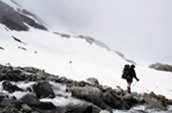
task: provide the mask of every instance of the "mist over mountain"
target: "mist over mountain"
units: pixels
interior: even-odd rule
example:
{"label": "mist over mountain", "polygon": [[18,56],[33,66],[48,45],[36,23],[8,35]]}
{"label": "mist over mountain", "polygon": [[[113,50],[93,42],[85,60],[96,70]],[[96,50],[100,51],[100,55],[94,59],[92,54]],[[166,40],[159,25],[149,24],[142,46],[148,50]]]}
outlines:
{"label": "mist over mountain", "polygon": [[[172,22],[171,23],[172,18],[171,14],[172,10],[172,2],[168,0],[148,0],[140,1],[136,0],[128,1],[124,1],[110,0],[106,1],[94,0],[90,1],[86,0],[72,0],[68,1],[64,0],[58,0],[43,1],[39,0],[35,1],[26,1],[16,0],[21,4],[37,14],[44,20],[45,20],[50,27],[54,30],[59,27],[63,26],[63,28],[71,32],[76,33],[80,33],[84,35],[88,35],[93,37],[105,43],[110,46],[113,50],[119,51],[123,53],[131,59],[134,59],[143,64],[143,60],[148,65],[156,62],[160,62],[168,64],[172,63],[171,59],[172,55],[169,49],[171,46],[170,42],[172,41],[170,37],[172,36],[171,30]],[[39,4],[39,6],[36,5]]]}

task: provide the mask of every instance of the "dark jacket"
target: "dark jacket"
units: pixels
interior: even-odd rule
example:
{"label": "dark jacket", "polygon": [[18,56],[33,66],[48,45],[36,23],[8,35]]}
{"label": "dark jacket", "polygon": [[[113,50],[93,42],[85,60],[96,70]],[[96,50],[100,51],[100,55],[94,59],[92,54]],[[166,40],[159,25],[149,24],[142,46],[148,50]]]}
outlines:
{"label": "dark jacket", "polygon": [[132,83],[133,82],[133,78],[134,78],[138,81],[139,80],[136,75],[134,68],[134,67],[131,66],[128,71],[127,76],[126,78],[127,82]]}

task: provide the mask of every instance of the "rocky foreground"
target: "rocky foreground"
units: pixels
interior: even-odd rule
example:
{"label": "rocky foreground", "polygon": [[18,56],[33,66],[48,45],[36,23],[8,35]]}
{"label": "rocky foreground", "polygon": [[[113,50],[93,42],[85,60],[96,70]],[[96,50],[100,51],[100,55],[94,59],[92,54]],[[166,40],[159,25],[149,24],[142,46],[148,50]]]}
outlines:
{"label": "rocky foreground", "polygon": [[[125,91],[119,87],[113,89],[110,87],[100,85],[98,81],[94,78],[90,78],[86,81],[81,81],[79,82],[55,75],[49,74],[42,70],[31,67],[13,67],[9,65],[5,66],[0,65],[0,113],[105,113],[104,109],[105,110],[110,112],[114,109],[123,110],[128,110],[135,106],[140,105],[144,105],[148,109],[153,109],[159,111],[165,111],[172,112],[168,110],[169,105],[172,105],[172,100],[170,100],[161,95],[157,95],[152,92],[151,93],[139,94],[135,92],[129,94]],[[137,113],[147,113],[142,110],[138,110]]]}

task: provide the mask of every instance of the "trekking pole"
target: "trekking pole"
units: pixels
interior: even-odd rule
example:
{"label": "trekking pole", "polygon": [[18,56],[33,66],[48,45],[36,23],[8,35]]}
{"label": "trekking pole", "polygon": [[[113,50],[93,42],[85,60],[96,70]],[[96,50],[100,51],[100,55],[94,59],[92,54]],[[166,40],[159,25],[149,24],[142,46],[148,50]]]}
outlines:
{"label": "trekking pole", "polygon": [[132,88],[136,85],[138,81],[136,81],[132,86]]}

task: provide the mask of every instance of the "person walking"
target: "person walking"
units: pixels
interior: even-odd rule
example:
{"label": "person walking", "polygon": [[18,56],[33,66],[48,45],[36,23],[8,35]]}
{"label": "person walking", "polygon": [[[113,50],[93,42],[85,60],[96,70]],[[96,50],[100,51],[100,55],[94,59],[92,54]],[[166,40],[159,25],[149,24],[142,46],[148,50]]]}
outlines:
{"label": "person walking", "polygon": [[127,63],[124,67],[122,77],[124,79],[126,79],[128,85],[127,86],[127,92],[130,93],[131,93],[131,85],[133,81],[133,77],[134,78],[138,81],[140,80],[137,78],[135,70],[134,71],[135,65],[132,64],[130,67]]}

